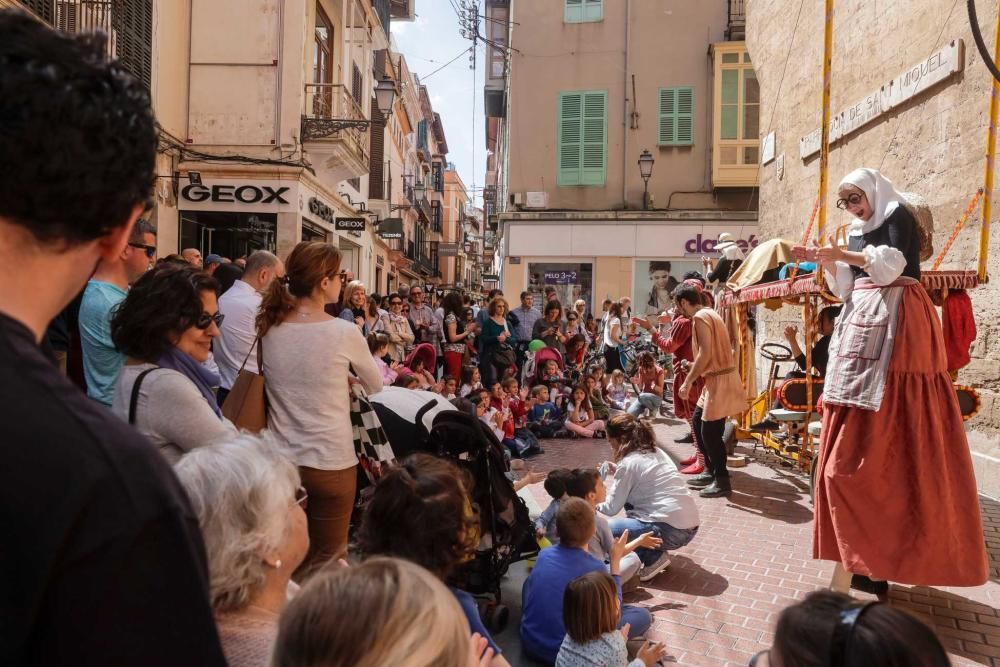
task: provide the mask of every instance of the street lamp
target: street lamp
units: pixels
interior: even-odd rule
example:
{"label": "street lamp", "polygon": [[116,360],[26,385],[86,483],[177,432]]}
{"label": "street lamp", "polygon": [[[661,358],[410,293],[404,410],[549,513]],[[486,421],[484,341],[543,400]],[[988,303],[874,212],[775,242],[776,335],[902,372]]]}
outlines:
{"label": "street lamp", "polygon": [[422,181],[418,181],[414,183],[413,190],[414,195],[415,199],[423,198],[426,188]]}
{"label": "street lamp", "polygon": [[649,207],[648,182],[651,176],[654,160],[653,156],[647,150],[643,150],[638,160],[638,164],[640,169],[640,174],[644,182],[643,209],[648,211]]}
{"label": "street lamp", "polygon": [[383,117],[387,117],[391,115],[396,92],[394,82],[388,78],[382,78],[375,87],[375,92],[376,104]]}

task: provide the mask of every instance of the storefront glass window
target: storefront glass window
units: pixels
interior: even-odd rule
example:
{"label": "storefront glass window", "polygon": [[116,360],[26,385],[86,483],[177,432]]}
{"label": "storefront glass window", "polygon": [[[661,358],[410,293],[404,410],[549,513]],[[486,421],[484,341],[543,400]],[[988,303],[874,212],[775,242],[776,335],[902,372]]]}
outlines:
{"label": "storefront glass window", "polygon": [[276,248],[277,215],[272,213],[210,212],[206,211],[180,211],[180,249],[192,247],[199,249],[203,256],[214,253],[232,259],[247,256],[256,250],[262,249],[274,252]]}
{"label": "storefront glass window", "polygon": [[[540,310],[544,310],[544,292],[546,287],[554,287],[565,312],[578,299],[586,300],[588,312],[593,312],[593,263],[570,263],[542,262],[528,264],[529,282],[528,290],[534,293],[536,305]],[[518,295],[507,295],[511,301],[512,307],[516,307]]]}
{"label": "storefront glass window", "polygon": [[637,315],[649,315],[662,313],[673,306],[671,293],[681,283],[686,272],[704,270],[699,261],[683,260],[668,260],[634,260],[634,279],[632,312]]}

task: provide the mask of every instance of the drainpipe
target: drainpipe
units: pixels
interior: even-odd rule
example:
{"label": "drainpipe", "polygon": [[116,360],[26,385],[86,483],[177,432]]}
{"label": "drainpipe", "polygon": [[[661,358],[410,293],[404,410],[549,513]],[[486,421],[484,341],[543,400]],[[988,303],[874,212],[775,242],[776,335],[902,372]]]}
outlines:
{"label": "drainpipe", "polygon": [[622,126],[623,130],[623,170],[622,174],[623,182],[622,187],[623,207],[628,210],[627,185],[627,180],[629,124],[629,107],[628,84],[630,61],[630,30],[631,0],[626,0],[625,19],[624,68],[623,75],[623,83],[624,101]]}

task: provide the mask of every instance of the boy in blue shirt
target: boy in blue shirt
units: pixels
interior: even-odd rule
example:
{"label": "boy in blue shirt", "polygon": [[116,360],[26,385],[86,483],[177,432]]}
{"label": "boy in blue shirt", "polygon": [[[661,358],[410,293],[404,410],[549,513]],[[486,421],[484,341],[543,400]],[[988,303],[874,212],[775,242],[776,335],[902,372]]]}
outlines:
{"label": "boy in blue shirt", "polygon": [[[522,594],[523,610],[520,632],[524,651],[530,658],[550,664],[554,663],[566,632],[563,620],[563,598],[567,585],[576,578],[593,571],[606,571],[603,563],[588,553],[587,548],[596,531],[595,513],[591,505],[581,498],[566,498],[560,505],[556,521],[560,544],[541,551],[534,568],[524,585]],[[622,604],[620,628],[629,625],[629,640],[641,638],[651,625],[652,618],[648,609]],[[619,577],[621,561],[626,549],[628,535],[627,531],[614,542],[610,555],[610,573],[615,580],[620,602],[621,590]]]}
{"label": "boy in blue shirt", "polygon": [[528,426],[539,438],[547,438],[558,437],[563,429],[563,418],[558,408],[549,399],[549,388],[543,385],[537,385],[531,389],[531,397],[536,402],[527,414]]}

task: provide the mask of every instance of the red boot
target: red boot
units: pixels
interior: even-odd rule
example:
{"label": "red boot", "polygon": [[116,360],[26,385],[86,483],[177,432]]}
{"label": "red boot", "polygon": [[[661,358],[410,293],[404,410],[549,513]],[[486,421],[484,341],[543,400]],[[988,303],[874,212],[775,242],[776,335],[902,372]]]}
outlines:
{"label": "red boot", "polygon": [[694,475],[703,473],[705,469],[705,463],[703,455],[699,452],[697,453],[695,462],[682,469],[680,472],[684,474]]}
{"label": "red boot", "polygon": [[690,465],[696,462],[697,458],[697,452],[691,455],[691,456],[680,461],[680,465],[685,467]]}

